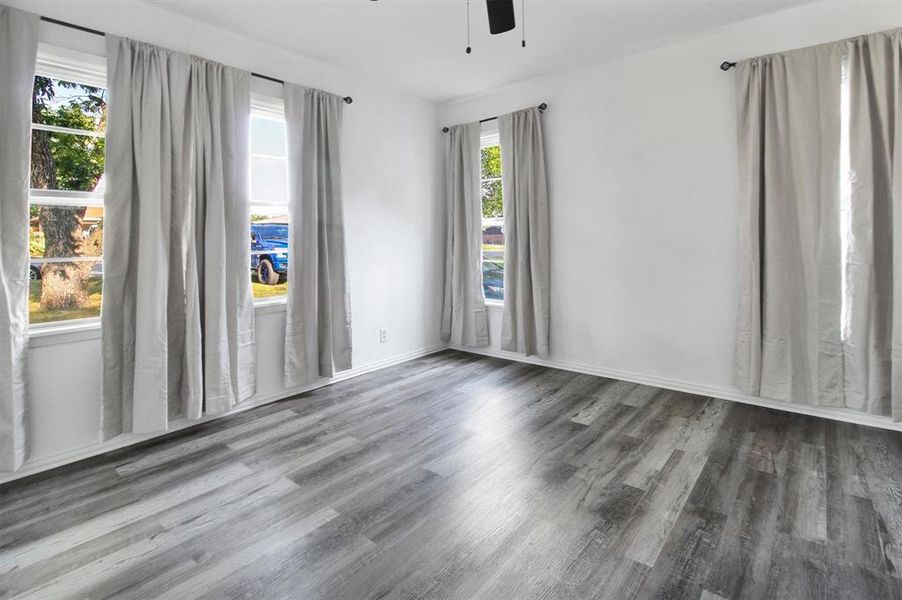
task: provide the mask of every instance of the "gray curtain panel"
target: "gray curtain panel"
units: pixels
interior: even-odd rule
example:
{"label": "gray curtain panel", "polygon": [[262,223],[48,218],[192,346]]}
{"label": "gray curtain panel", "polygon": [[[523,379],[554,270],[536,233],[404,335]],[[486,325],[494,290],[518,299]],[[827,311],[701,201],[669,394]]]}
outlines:
{"label": "gray curtain panel", "polygon": [[878,415],[892,416],[895,421],[902,420],[902,28],[848,40],[847,66],[849,114],[848,143],[850,177],[847,203],[848,207],[847,236],[845,332],[843,340],[846,406]]}
{"label": "gray curtain panel", "polygon": [[841,249],[839,229],[840,97],[843,45],[837,43],[744,61],[738,65],[738,140],[740,183],[740,299],[735,373],[735,384],[747,394],[816,405],[842,406],[841,277]]}
{"label": "gray curtain panel", "polygon": [[505,233],[504,267],[504,299],[501,346],[503,350],[544,357],[549,355],[550,277],[549,212],[543,138],[540,111],[534,107],[499,117]]}
{"label": "gray curtain panel", "polygon": [[36,15],[0,5],[0,472],[18,469],[26,458],[26,378],[25,366],[28,338],[28,297],[29,281],[28,226],[29,212],[28,201],[31,136],[31,99],[34,81],[38,36],[38,19]]}
{"label": "gray curtain panel", "polygon": [[285,83],[285,110],[287,126],[289,173],[289,219],[290,227],[284,382],[289,387],[313,383],[321,377],[331,377],[338,371],[350,369],[352,365],[351,315],[347,271],[341,185],[340,143],[343,100],[340,96]]}
{"label": "gray curtain panel", "polygon": [[478,122],[451,127],[448,134],[448,145],[446,155],[446,192],[447,214],[446,254],[444,293],[441,327],[441,339],[461,346],[480,347],[489,345],[489,336],[482,282],[480,164],[480,126]]}
{"label": "gray curtain panel", "polygon": [[142,433],[166,430],[169,420],[180,416],[190,419],[223,412],[254,393],[255,363],[253,308],[249,275],[249,73],[116,36],[107,36],[109,105],[106,145],[105,235],[102,322],[103,391],[102,434],[105,440],[126,432]]}

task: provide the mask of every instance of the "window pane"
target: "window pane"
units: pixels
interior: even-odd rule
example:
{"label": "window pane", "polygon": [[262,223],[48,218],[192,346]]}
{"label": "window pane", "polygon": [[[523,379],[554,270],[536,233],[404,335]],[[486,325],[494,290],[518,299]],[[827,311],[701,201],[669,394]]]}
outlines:
{"label": "window pane", "polygon": [[269,207],[251,206],[251,233],[250,237],[251,249],[250,269],[252,281],[253,295],[255,299],[283,296],[287,294],[288,242],[288,218],[286,209]]}
{"label": "window pane", "polygon": [[503,301],[503,260],[489,260],[483,259],[483,285],[484,297],[489,300]]}
{"label": "window pane", "polygon": [[288,200],[288,186],[287,163],[286,159],[274,159],[266,157],[251,156],[251,201],[262,203],[273,203],[287,206]]}
{"label": "window pane", "polygon": [[103,189],[102,183],[104,167],[104,139],[85,135],[63,133],[40,130],[33,130],[32,135],[31,166],[31,187],[35,189],[48,189],[74,191],[99,192]]}
{"label": "window pane", "polygon": [[500,147],[496,145],[481,148],[482,179],[481,183],[482,193],[482,242],[483,264],[483,290],[485,299],[503,301],[504,244],[503,198],[501,176]]}
{"label": "window pane", "polygon": [[286,122],[258,116],[252,116],[251,121],[251,154],[258,154],[283,157],[286,156]]}
{"label": "window pane", "polygon": [[107,94],[106,89],[36,75],[34,82],[32,109],[34,123],[98,132],[104,131],[106,122]]}
{"label": "window pane", "polygon": [[96,317],[100,316],[102,279],[102,260],[94,260],[71,262],[38,262],[32,260],[30,274],[29,316],[31,324],[38,324],[84,318]]}
{"label": "window pane", "polygon": [[485,299],[503,301],[504,246],[503,224],[500,219],[483,219],[483,243],[482,247],[483,259],[483,284]]}
{"label": "window pane", "polygon": [[286,125],[284,121],[255,115],[251,119],[251,197],[252,201],[250,242],[251,246],[250,270],[254,299],[285,296],[287,292],[288,246],[288,173],[286,155]]}
{"label": "window pane", "polygon": [[[99,206],[79,205],[76,198],[71,205],[60,204],[70,201],[64,194],[48,192],[34,196],[39,201],[30,207],[29,231],[30,277],[29,311],[31,323],[36,324],[99,316],[101,300],[103,232],[103,209]],[[32,132],[31,167],[31,188],[39,190],[55,190],[69,192],[103,192],[104,148],[103,134],[106,124],[107,94],[105,89],[37,75],[34,81],[31,118],[36,125]],[[85,134],[50,131],[37,126],[85,131]]]}
{"label": "window pane", "polygon": [[482,180],[482,215],[484,219],[489,218],[496,218],[504,216],[503,215],[502,186],[500,178],[493,180]]}
{"label": "window pane", "polygon": [[65,258],[81,256],[101,257],[103,244],[103,208],[92,206],[53,206],[31,205],[30,210],[29,235],[29,249],[31,258]]}
{"label": "window pane", "polygon": [[495,145],[481,148],[481,170],[483,179],[501,177],[500,146]]}

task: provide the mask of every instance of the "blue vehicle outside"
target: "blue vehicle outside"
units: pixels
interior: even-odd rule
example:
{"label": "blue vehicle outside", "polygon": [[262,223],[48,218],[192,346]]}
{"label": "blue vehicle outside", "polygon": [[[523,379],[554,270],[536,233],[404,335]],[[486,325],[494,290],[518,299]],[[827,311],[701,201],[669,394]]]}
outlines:
{"label": "blue vehicle outside", "polygon": [[485,299],[503,301],[503,263],[485,260],[483,263],[483,289]]}
{"label": "blue vehicle outside", "polygon": [[267,223],[251,223],[251,270],[256,276],[258,282],[269,285],[275,285],[286,276],[288,264],[288,223],[265,222]]}

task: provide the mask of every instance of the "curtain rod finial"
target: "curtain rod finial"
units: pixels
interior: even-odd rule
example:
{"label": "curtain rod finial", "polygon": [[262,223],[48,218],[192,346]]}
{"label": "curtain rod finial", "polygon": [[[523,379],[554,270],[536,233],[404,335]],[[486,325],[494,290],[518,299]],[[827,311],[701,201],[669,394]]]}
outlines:
{"label": "curtain rod finial", "polygon": [[449,127],[443,127],[442,130],[444,133],[448,133],[450,131]]}
{"label": "curtain rod finial", "polygon": [[346,104],[350,104],[353,102],[353,98],[349,96],[347,96],[343,98],[343,99]]}
{"label": "curtain rod finial", "polygon": [[541,112],[545,111],[547,108],[547,103],[543,103],[545,102],[542,103],[538,105],[538,110]]}
{"label": "curtain rod finial", "polygon": [[732,68],[736,66],[736,64],[738,63],[734,62],[725,61],[721,63],[720,68],[723,71],[727,71]]}

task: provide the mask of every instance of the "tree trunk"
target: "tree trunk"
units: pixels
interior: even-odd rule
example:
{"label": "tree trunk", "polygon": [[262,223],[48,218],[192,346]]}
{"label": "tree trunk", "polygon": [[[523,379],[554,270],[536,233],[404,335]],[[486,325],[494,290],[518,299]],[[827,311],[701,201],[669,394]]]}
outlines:
{"label": "tree trunk", "polygon": [[57,185],[54,164],[51,149],[51,132],[40,130],[33,130],[31,153],[31,187],[38,189],[55,189]]}
{"label": "tree trunk", "polygon": [[[93,265],[89,262],[47,262],[42,266],[41,308],[45,310],[53,310],[79,308],[85,305],[88,299],[87,290],[88,279]],[[45,241],[45,258],[83,256],[84,252],[84,241],[82,237],[82,221],[86,209],[82,207],[42,207],[39,218]]]}

